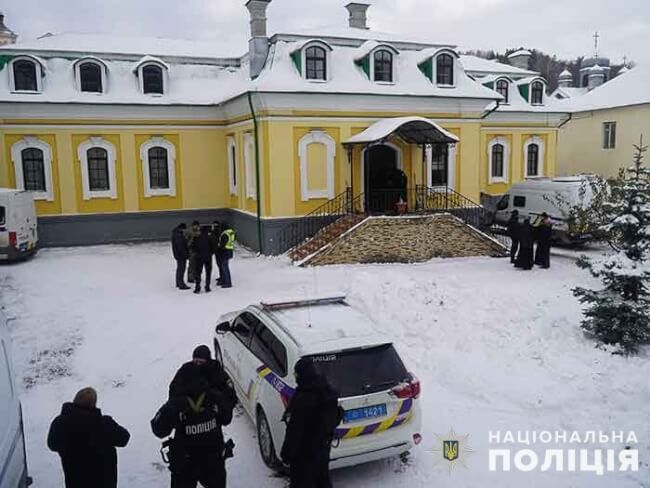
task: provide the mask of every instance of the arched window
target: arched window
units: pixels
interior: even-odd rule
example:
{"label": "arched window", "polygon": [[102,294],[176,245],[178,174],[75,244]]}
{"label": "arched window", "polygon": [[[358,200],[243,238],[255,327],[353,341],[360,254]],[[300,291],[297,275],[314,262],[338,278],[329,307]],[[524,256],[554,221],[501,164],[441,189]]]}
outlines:
{"label": "arched window", "polygon": [[13,82],[14,86],[13,87],[14,91],[26,91],[35,92],[39,91],[39,83],[38,78],[40,70],[38,68],[36,62],[26,59],[19,59],[12,63]]}
{"label": "arched window", "polygon": [[163,147],[155,146],[157,147],[151,147],[148,151],[148,161],[149,167],[150,187],[153,189],[169,189],[168,155],[167,150]]}
{"label": "arched window", "polygon": [[489,183],[503,183],[507,182],[508,175],[509,153],[509,144],[507,139],[499,136],[492,139],[488,145],[489,171]]}
{"label": "arched window", "polygon": [[533,143],[528,146],[527,155],[527,176],[537,176],[539,173],[539,145]]}
{"label": "arched window", "polygon": [[26,148],[21,151],[22,169],[23,175],[24,189],[28,191],[39,192],[46,192],[47,189],[45,175],[45,160],[43,150],[36,148]]}
{"label": "arched window", "polygon": [[102,192],[110,190],[110,183],[108,163],[108,153],[105,148],[98,147],[94,147],[87,150],[88,179],[89,183],[89,190],[93,192],[101,191]]}
{"label": "arched window", "polygon": [[531,89],[531,103],[534,105],[542,105],[543,103],[544,86],[542,82],[538,81],[533,82]]}
{"label": "arched window", "polygon": [[499,80],[496,84],[496,90],[503,98],[503,99],[502,103],[507,104],[509,103],[509,85],[508,81],[504,80]]}
{"label": "arched window", "polygon": [[33,192],[34,200],[39,200],[54,201],[54,193],[52,171],[52,151],[50,146],[45,142],[33,136],[27,136],[12,145],[11,150],[11,154],[14,165],[14,170],[16,185],[17,189],[27,190]]}
{"label": "arched window", "polygon": [[327,80],[327,52],[323,47],[317,46],[311,46],[306,49],[305,56],[306,69],[305,72],[306,79],[311,80]]}
{"label": "arched window", "polygon": [[431,182],[430,186],[435,187],[448,186],[449,180],[449,149],[448,144],[434,144],[430,146],[431,148]]}
{"label": "arched window", "polygon": [[450,86],[454,86],[454,61],[453,57],[449,54],[442,54],[437,57],[436,62],[436,81],[438,85]]}
{"label": "arched window", "polygon": [[302,137],[299,142],[298,152],[300,160],[301,182],[301,196],[303,202],[312,199],[333,199],[335,194],[335,183],[334,179],[336,144],[333,138],[323,131],[314,130]]}
{"label": "arched window", "polygon": [[374,80],[381,82],[393,82],[393,55],[388,50],[382,49],[375,52],[373,57],[374,61]]}
{"label": "arched window", "polygon": [[492,148],[492,161],[491,174],[492,178],[503,178],[504,172],[504,146],[501,144],[495,144]]}
{"label": "arched window", "polygon": [[78,66],[79,74],[79,88],[81,92],[98,93],[103,93],[103,70],[102,66],[94,62],[84,62]]}
{"label": "arched window", "polygon": [[175,168],[176,150],[174,144],[168,140],[162,137],[153,137],[142,144],[140,148],[144,189],[145,198],[161,196],[176,196]]}
{"label": "arched window", "polygon": [[227,141],[228,153],[229,179],[229,189],[231,195],[237,195],[238,193],[237,163],[237,149],[236,140],[234,136],[229,136]]}
{"label": "arched window", "polygon": [[142,89],[144,94],[164,94],[164,79],[163,68],[155,64],[149,64],[142,67],[141,73],[142,79]]}

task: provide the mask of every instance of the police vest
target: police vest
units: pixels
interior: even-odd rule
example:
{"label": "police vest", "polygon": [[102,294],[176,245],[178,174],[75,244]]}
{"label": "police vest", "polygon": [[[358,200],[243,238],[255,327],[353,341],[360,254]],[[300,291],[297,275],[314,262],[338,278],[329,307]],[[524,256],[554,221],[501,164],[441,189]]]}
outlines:
{"label": "police vest", "polygon": [[234,250],[235,234],[233,230],[231,229],[226,229],[222,234],[222,236],[225,235],[228,237],[228,241],[226,243],[224,247],[224,249],[229,250]]}
{"label": "police vest", "polygon": [[195,400],[187,398],[190,409],[180,415],[180,424],[177,429],[177,437],[184,438],[184,443],[188,446],[207,445],[220,445],[222,442],[222,437],[221,426],[217,419],[218,407],[211,402],[207,401],[205,393]]}

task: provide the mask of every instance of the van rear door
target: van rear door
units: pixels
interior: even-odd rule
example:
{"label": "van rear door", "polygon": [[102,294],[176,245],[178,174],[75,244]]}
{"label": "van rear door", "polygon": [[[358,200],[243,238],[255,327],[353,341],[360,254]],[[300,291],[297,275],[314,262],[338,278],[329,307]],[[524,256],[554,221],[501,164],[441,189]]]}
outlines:
{"label": "van rear door", "polygon": [[7,226],[7,209],[6,204],[3,200],[0,204],[0,249],[7,248],[9,245],[9,234]]}

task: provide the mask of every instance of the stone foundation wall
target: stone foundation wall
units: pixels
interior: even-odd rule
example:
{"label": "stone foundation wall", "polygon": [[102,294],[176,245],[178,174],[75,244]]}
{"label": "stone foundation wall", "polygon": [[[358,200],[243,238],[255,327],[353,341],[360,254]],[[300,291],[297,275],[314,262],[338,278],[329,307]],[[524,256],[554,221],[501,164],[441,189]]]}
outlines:
{"label": "stone foundation wall", "polygon": [[405,263],[424,262],[436,257],[505,256],[504,248],[481,233],[466,225],[460,220],[449,214],[409,217],[375,217],[369,218],[308,260],[302,265],[322,265],[364,263]]}

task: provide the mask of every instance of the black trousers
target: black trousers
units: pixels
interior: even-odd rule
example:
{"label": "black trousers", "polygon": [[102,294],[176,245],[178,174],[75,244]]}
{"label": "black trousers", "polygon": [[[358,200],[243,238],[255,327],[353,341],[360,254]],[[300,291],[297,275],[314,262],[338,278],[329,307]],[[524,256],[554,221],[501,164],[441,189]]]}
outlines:
{"label": "black trousers", "polygon": [[315,459],[302,459],[292,462],[290,466],[290,488],[332,488],[329,469],[329,445],[328,448],[313,458]]}
{"label": "black trousers", "polygon": [[226,473],[224,460],[216,458],[208,461],[194,462],[189,462],[181,468],[172,468],[171,483],[171,488],[197,488],[197,483],[201,483],[202,487],[207,488],[226,488]]}
{"label": "black trousers", "polygon": [[511,242],[510,259],[511,263],[515,263],[516,258],[519,247],[519,240],[514,238],[511,238]]}
{"label": "black trousers", "polygon": [[179,287],[186,286],[184,280],[184,275],[186,270],[187,264],[187,260],[182,260],[176,259],[176,286]]}
{"label": "black trousers", "polygon": [[208,261],[204,261],[198,258],[195,261],[194,269],[195,287],[196,290],[200,289],[201,283],[201,277],[204,268],[206,273],[205,286],[206,289],[210,288],[210,283],[212,270],[212,266],[211,257]]}
{"label": "black trousers", "polygon": [[550,242],[539,241],[537,246],[535,256],[534,263],[544,268],[550,268],[550,251],[551,247]]}
{"label": "black trousers", "polygon": [[219,281],[220,285],[228,287],[232,286],[231,276],[229,266],[230,256],[226,254],[218,254],[216,257],[219,270]]}

